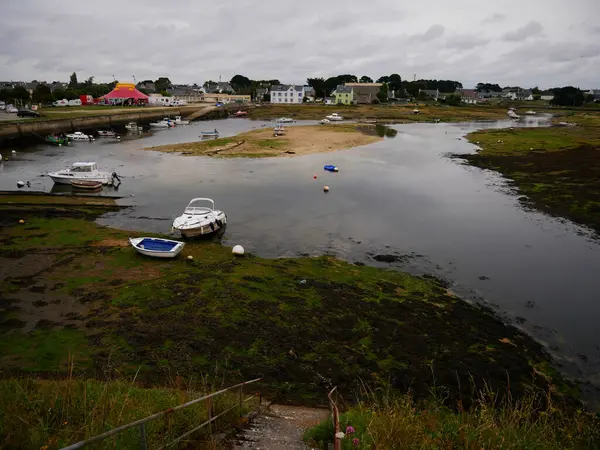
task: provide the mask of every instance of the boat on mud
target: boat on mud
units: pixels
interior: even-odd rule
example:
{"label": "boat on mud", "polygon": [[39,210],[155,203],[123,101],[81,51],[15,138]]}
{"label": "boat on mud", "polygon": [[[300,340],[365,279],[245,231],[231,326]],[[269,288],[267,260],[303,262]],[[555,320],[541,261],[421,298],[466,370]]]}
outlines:
{"label": "boat on mud", "polygon": [[292,123],[295,121],[292,118],[282,117],[278,119],[277,122],[282,123]]}
{"label": "boat on mud", "polygon": [[129,122],[129,123],[125,125],[126,130],[133,132],[139,132],[143,131],[143,129],[140,125],[139,127],[136,122]]}
{"label": "boat on mud", "polygon": [[247,113],[248,112],[239,110],[235,113],[235,117],[246,117],[247,115]]}
{"label": "boat on mud", "polygon": [[45,138],[45,142],[52,145],[60,146],[64,145],[68,145],[70,141],[66,136],[60,136],[50,135]]}
{"label": "boat on mud", "polygon": [[275,137],[284,135],[286,134],[286,130],[283,124],[279,124],[274,127],[274,135]]}
{"label": "boat on mud", "polygon": [[100,181],[78,180],[71,180],[70,184],[73,188],[78,189],[89,191],[94,191],[102,189],[103,183]]}
{"label": "boat on mud", "polygon": [[328,119],[326,118],[321,120],[318,122],[321,124],[329,124],[332,122]]}
{"label": "boat on mud", "polygon": [[507,112],[507,115],[512,119],[520,119],[520,116],[517,114],[516,113],[513,108],[509,108]]}
{"label": "boat on mud", "polygon": [[71,134],[67,134],[66,137],[71,140],[74,141],[90,141],[94,140],[93,136],[85,134],[82,132],[78,131]]}
{"label": "boat on mud", "polygon": [[115,138],[117,135],[115,131],[111,130],[98,130],[97,132],[99,137]]}
{"label": "boat on mud", "polygon": [[56,184],[71,184],[71,182],[75,180],[80,181],[87,181],[100,182],[103,184],[111,184],[115,180],[120,180],[115,172],[108,172],[98,171],[96,162],[76,162],[70,168],[48,173],[48,175]]}
{"label": "boat on mud", "polygon": [[333,113],[331,114],[326,116],[326,120],[327,119],[330,121],[340,121],[344,120],[342,116],[341,116],[337,113]]}
{"label": "boat on mud", "polygon": [[175,118],[173,122],[176,124],[174,125],[188,125],[190,122],[191,121],[182,119],[182,116],[175,116]]}
{"label": "boat on mud", "polygon": [[183,214],[175,219],[173,223],[173,228],[179,231],[183,236],[187,238],[211,234],[216,232],[225,226],[227,219],[226,214],[222,211],[215,209],[215,202],[209,198],[194,198],[189,203],[185,209]]}
{"label": "boat on mud", "polygon": [[217,129],[212,130],[214,131],[202,131],[200,137],[218,137],[219,135],[219,133]]}
{"label": "boat on mud", "polygon": [[148,256],[162,258],[173,258],[179,254],[184,247],[185,243],[177,241],[159,238],[143,237],[131,238],[129,240],[133,248],[139,253]]}
{"label": "boat on mud", "polygon": [[163,120],[156,122],[152,122],[148,125],[152,128],[170,128],[175,126],[175,124],[169,119],[163,119]]}

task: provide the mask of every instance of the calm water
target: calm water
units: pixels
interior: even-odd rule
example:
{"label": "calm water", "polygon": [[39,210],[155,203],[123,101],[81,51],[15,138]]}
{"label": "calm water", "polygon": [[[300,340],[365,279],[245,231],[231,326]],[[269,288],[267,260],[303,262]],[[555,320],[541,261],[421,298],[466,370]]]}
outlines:
{"label": "calm water", "polygon": [[[141,147],[198,140],[199,131],[217,128],[223,137],[263,126],[264,122],[229,119],[156,132],[141,139],[76,144],[69,148],[54,148],[43,145],[21,149],[0,167],[0,189],[14,189],[17,180],[32,181],[31,189],[51,191],[53,181],[39,175],[77,161],[96,160],[101,170],[116,170],[124,179],[118,194],[125,197],[120,201],[133,207],[100,219],[101,223],[122,228],[169,233],[172,218],[180,213],[191,197],[211,197],[229,216],[225,245],[241,244],[249,251],[268,257],[332,254],[349,261],[389,267],[373,260],[371,254],[410,255],[392,266],[415,273],[430,273],[451,281],[454,290],[466,298],[491,304],[551,348],[560,357],[566,373],[599,386],[600,340],[597,330],[600,317],[600,248],[589,232],[571,223],[522,209],[502,178],[496,173],[469,167],[447,157],[449,153],[470,153],[476,149],[461,137],[478,128],[510,126],[510,122],[459,124],[414,124],[394,126],[397,136],[372,145],[333,153],[274,159],[215,159],[140,151]],[[324,172],[322,166],[330,163],[341,167],[338,174]],[[525,126],[538,126],[541,118],[526,121]],[[326,183],[332,189],[327,195],[321,190]]]}

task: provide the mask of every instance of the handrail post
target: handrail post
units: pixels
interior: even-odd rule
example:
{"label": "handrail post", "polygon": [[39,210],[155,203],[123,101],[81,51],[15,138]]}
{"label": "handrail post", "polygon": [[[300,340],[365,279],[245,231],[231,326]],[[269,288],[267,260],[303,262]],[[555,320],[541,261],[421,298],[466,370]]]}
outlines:
{"label": "handrail post", "polygon": [[142,450],[146,450],[148,449],[147,442],[147,437],[146,432],[145,423],[141,423],[139,427],[140,428],[141,448]]}

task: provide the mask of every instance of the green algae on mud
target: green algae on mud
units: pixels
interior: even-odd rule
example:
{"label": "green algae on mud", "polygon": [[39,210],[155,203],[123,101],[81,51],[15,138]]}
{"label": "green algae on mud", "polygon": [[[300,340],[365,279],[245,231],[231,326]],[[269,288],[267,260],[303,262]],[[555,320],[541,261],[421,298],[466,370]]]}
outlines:
{"label": "green algae on mud", "polygon": [[456,155],[470,164],[478,167],[497,171],[511,180],[520,193],[524,196],[521,200],[528,206],[556,216],[564,217],[600,232],[600,142],[600,115],[587,114],[580,119],[586,126],[488,130],[475,132],[468,135],[469,141],[482,147],[476,154]]}
{"label": "green algae on mud", "polygon": [[[428,395],[432,386],[445,386],[449,400],[461,399],[467,405],[473,391],[486,385],[502,394],[509,388],[514,399],[534,388],[563,390],[569,388],[548,368],[548,358],[541,346],[523,333],[503,323],[488,310],[464,302],[449,293],[441,281],[390,270],[358,266],[327,257],[290,259],[234,258],[230,250],[212,241],[188,242],[181,256],[193,255],[193,261],[181,258],[165,262],[144,258],[128,247],[125,233],[67,216],[36,218],[36,212],[23,207],[24,226],[15,222],[3,223],[0,232],[0,264],[7,268],[0,275],[0,340],[0,366],[6,375],[25,371],[29,373],[66,372],[70,354],[75,354],[75,370],[93,376],[133,375],[139,370],[137,379],[153,384],[177,375],[224,373],[232,381],[264,376],[271,394],[280,400],[322,404],[326,385],[335,384],[344,392],[352,392],[361,381],[372,386],[389,381],[396,390],[412,389],[418,397]],[[42,244],[38,235],[51,228],[53,237]],[[65,238],[77,228],[76,238]]]}

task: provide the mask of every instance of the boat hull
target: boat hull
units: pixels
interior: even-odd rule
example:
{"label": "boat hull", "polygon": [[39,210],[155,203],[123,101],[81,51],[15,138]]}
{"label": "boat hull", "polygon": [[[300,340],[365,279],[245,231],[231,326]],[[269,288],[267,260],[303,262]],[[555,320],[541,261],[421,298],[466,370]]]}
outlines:
{"label": "boat hull", "polygon": [[48,176],[55,182],[53,183],[71,185],[73,181],[84,181],[99,182],[102,184],[107,184],[111,181],[110,173],[108,176],[86,177],[84,178],[64,175],[56,174],[48,174]]}
{"label": "boat hull", "polygon": [[[182,242],[156,238],[141,237],[143,238],[129,238],[130,243],[135,250],[142,255],[159,258],[175,258],[181,251],[185,244]],[[145,249],[144,242],[155,244],[148,248]]]}
{"label": "boat hull", "polygon": [[173,225],[174,229],[179,231],[184,238],[191,238],[210,235],[216,233],[226,226],[227,219],[226,215],[220,210],[213,219],[207,220],[199,220],[197,224],[192,223],[179,225],[177,224],[178,218],[180,221],[182,217],[186,216],[185,214],[176,219]]}

